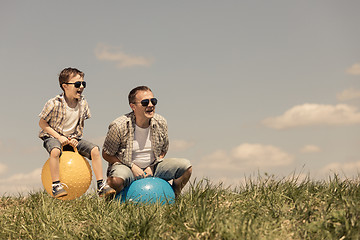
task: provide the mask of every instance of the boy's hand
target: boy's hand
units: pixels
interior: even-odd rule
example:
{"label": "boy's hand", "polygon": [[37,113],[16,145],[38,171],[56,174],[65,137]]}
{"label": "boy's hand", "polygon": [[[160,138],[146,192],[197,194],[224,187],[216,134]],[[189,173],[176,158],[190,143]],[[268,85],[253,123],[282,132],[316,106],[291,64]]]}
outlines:
{"label": "boy's hand", "polygon": [[69,144],[69,142],[68,138],[67,138],[64,136],[60,136],[58,139],[60,142],[62,146]]}
{"label": "boy's hand", "polygon": [[69,144],[73,147],[75,148],[76,146],[77,148],[78,142],[76,139],[71,139],[68,141],[68,145]]}

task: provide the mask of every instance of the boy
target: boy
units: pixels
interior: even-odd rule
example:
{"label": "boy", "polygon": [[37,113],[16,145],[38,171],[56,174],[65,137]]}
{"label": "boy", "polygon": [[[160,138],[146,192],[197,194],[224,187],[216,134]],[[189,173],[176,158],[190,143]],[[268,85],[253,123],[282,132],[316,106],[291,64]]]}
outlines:
{"label": "boy", "polygon": [[94,144],[82,139],[84,124],[84,120],[91,117],[88,103],[82,95],[82,93],[87,84],[84,80],[84,73],[75,68],[65,68],[59,75],[59,83],[63,93],[49,100],[45,105],[42,111],[39,115],[40,118],[39,125],[41,129],[39,136],[43,141],[43,145],[50,155],[49,163],[52,180],[52,193],[54,198],[60,198],[67,195],[67,193],[63,186],[67,185],[60,183],[59,170],[59,158],[62,153],[62,146],[66,145],[70,145],[75,148],[76,147],[81,155],[91,160],[94,173],[97,180],[98,195],[102,197],[114,194],[115,190],[109,187],[105,180],[103,180],[102,167],[102,162],[100,154],[99,147]]}

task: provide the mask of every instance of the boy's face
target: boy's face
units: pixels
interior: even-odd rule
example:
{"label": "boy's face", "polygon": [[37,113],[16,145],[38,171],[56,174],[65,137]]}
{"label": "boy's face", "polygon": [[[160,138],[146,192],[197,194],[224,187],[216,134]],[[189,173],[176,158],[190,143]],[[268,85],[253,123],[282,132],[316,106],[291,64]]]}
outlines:
{"label": "boy's face", "polygon": [[82,83],[79,88],[76,88],[74,84],[72,84],[79,81],[81,82],[85,81],[81,77],[80,75],[77,75],[71,78],[70,79],[67,84],[63,84],[64,91],[67,98],[74,99],[80,99],[81,96],[84,89],[84,87]]}

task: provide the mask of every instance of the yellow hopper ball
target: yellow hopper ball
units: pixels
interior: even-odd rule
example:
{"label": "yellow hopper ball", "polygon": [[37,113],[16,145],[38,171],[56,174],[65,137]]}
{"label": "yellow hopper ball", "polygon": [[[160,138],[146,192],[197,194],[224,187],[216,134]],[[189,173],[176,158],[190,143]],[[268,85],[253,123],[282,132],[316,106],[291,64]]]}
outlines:
{"label": "yellow hopper ball", "polygon": [[[58,199],[65,200],[71,200],[81,196],[87,191],[91,183],[92,177],[92,173],[90,165],[86,159],[78,153],[77,149],[73,148],[75,152],[69,151],[63,151],[63,152],[59,160],[59,166],[60,182],[66,184],[63,188],[67,191],[68,195]],[[45,163],[42,169],[41,179],[44,187],[47,192],[52,196],[52,181],[49,163],[49,158]]]}

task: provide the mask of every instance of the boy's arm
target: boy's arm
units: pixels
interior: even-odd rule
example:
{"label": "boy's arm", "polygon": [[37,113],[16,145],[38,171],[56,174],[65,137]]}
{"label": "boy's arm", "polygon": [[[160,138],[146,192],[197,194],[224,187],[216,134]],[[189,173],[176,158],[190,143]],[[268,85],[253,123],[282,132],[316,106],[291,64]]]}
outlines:
{"label": "boy's arm", "polygon": [[66,137],[61,135],[58,133],[52,128],[49,125],[43,118],[40,118],[39,123],[40,128],[44,130],[44,131],[60,141],[61,144],[64,145],[68,144],[68,140],[69,141]]}

